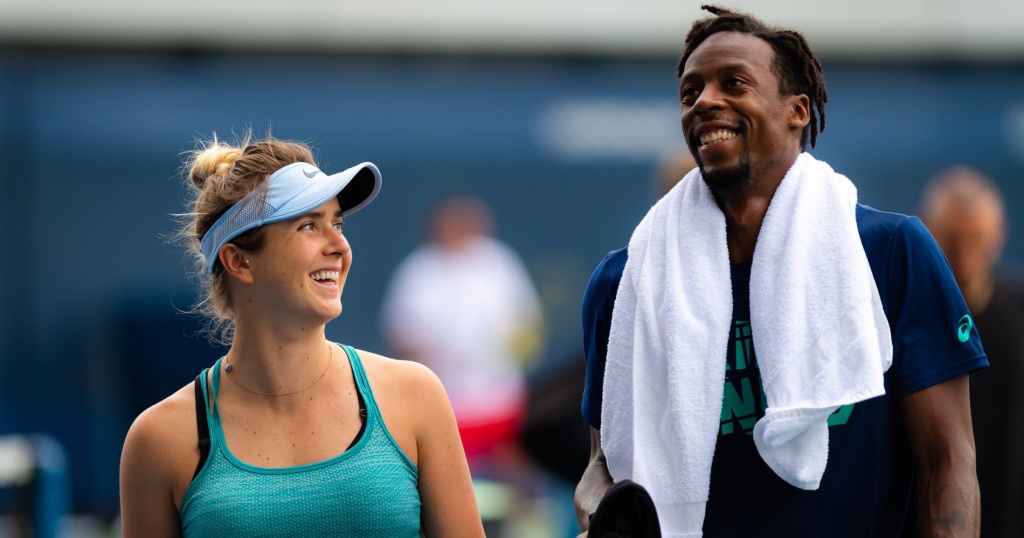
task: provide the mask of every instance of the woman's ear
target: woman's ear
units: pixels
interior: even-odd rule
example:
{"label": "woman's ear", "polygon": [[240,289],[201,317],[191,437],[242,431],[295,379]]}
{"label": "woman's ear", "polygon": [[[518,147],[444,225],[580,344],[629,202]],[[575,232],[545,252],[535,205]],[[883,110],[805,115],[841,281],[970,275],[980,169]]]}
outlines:
{"label": "woman's ear", "polygon": [[219,259],[227,274],[244,284],[252,284],[253,280],[252,271],[248,256],[242,249],[231,243],[226,243],[219,252]]}

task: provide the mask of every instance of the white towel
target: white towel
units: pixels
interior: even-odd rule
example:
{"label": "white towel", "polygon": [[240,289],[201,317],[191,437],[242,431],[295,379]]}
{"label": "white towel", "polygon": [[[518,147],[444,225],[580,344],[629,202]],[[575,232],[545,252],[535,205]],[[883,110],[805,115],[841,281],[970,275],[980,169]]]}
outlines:
{"label": "white towel", "polygon": [[[714,451],[720,424],[726,356],[733,311],[725,218],[696,168],[650,210],[631,237],[627,261],[613,310],[603,393],[601,442],[613,480],[632,479],[648,489],[657,506],[665,537],[700,537]],[[856,190],[849,180],[806,153],[799,156],[776,191],[761,228],[751,270],[751,328],[768,405],[765,416],[755,424],[754,441],[763,459],[780,477],[798,488],[816,489],[825,470],[828,453],[827,417],[839,407],[884,394],[882,375],[892,362],[891,337],[871,271],[861,244],[855,220]]]}

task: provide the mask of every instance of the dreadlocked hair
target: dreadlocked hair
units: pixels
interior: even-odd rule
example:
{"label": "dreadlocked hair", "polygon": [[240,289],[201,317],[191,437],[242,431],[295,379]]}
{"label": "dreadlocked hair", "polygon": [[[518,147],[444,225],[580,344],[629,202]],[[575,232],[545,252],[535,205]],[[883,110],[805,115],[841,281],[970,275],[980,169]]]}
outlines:
{"label": "dreadlocked hair", "polygon": [[802,34],[791,30],[770,26],[750,15],[714,5],[701,5],[703,9],[715,15],[694,22],[685,39],[685,43],[676,70],[677,77],[682,77],[685,64],[695,49],[713,34],[724,32],[739,32],[757,37],[768,43],[774,51],[774,59],[771,69],[779,80],[779,91],[781,95],[807,95],[811,102],[810,122],[801,134],[801,150],[806,149],[808,142],[813,149],[818,134],[825,129],[825,106],[828,98],[821,65]]}

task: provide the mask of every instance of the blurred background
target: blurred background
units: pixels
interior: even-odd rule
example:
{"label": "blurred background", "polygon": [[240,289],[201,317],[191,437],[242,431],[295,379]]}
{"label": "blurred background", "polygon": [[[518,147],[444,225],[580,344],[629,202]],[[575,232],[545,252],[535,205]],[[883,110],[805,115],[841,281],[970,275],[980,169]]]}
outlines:
{"label": "blurred background", "polygon": [[[124,436],[135,415],[188,382],[222,353],[197,334],[201,321],[183,313],[195,299],[182,250],[167,241],[183,206],[182,153],[213,133],[224,139],[244,130],[312,143],[324,170],[333,173],[365,160],[378,164],[385,180],[379,199],[345,224],[356,259],[343,297],[344,313],[328,327],[328,337],[365,349],[387,351],[379,309],[395,266],[423,240],[430,210],[449,195],[468,194],[483,200],[493,210],[494,235],[519,253],[539,293],[544,323],[543,346],[527,373],[531,386],[542,386],[581,360],[580,300],[591,271],[607,251],[622,247],[654,198],[653,169],[666,153],[682,146],[674,65],[688,27],[701,13],[696,2],[588,0],[511,1],[195,0],[132,2],[125,0],[0,0],[0,420],[0,513],[33,513],[47,494],[72,517],[55,526],[58,536],[97,536],[116,532],[119,457]],[[766,0],[725,4],[803,32],[823,62],[829,93],[826,128],[812,153],[855,181],[862,202],[880,209],[915,214],[924,182],[949,165],[966,164],[990,176],[1004,192],[1010,225],[1024,226],[1024,5],[1018,0],[820,1]],[[1024,264],[1024,234],[1011,229],[1002,261]],[[524,535],[561,537],[559,513]],[[35,479],[17,470],[26,453],[34,457]],[[0,535],[13,532],[16,522],[0,517]]]}

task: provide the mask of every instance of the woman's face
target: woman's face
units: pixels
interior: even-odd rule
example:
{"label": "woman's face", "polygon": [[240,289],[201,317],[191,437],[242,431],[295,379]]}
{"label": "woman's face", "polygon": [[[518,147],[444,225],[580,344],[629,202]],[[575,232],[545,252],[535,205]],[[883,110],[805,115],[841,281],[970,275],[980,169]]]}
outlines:
{"label": "woman's face", "polygon": [[307,320],[312,324],[322,324],[340,315],[342,307],[340,299],[352,261],[350,245],[342,232],[342,215],[337,197],[310,212],[295,218],[267,225],[265,245],[259,252],[248,255],[254,283],[252,290],[260,299],[268,316],[286,316],[290,319]]}

